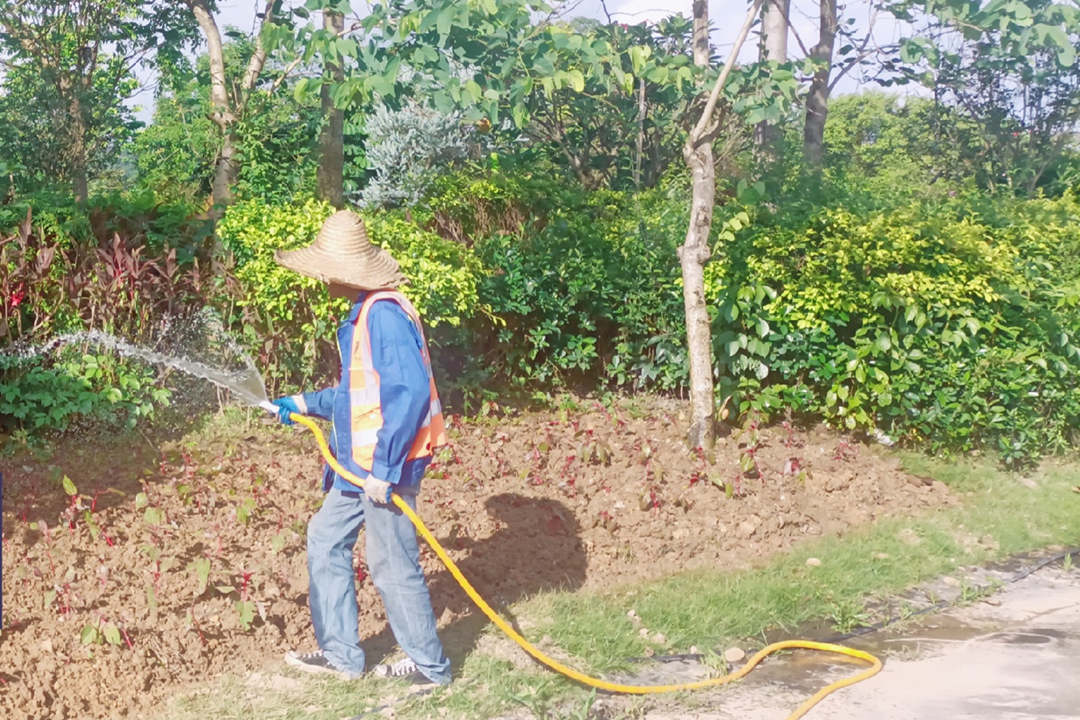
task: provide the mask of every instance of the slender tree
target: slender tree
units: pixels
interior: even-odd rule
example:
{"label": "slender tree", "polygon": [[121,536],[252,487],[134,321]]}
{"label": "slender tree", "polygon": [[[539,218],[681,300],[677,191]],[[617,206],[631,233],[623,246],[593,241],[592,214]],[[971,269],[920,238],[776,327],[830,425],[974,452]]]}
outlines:
{"label": "slender tree", "polygon": [[210,0],[185,0],[199,26],[207,45],[210,73],[210,117],[218,129],[221,139],[221,148],[216,160],[212,185],[213,217],[220,217],[224,207],[232,200],[232,189],[238,175],[236,125],[241,117],[266,62],[267,50],[263,40],[263,30],[275,23],[275,9],[281,4],[275,0],[267,0],[261,14],[253,49],[241,81],[238,85],[230,89],[226,82],[225,55],[221,32],[213,15]]}
{"label": "slender tree", "polygon": [[[713,144],[722,125],[714,116],[721,93],[750,30],[760,11],[762,0],[754,0],[727,59],[714,85],[700,117],[688,135],[684,148],[684,157],[691,172],[692,188],[690,220],[684,243],[678,250],[682,273],[690,375],[691,415],[687,442],[693,447],[712,447],[715,437],[715,409],[710,318],[705,298],[704,267],[711,255],[709,241],[714,211],[716,184]],[[708,18],[706,3],[694,1],[694,49],[695,65],[708,64],[707,39]],[[698,52],[703,44],[706,52]],[[698,33],[707,33],[704,39]]]}
{"label": "slender tree", "polygon": [[[764,8],[759,59],[763,62],[785,63],[788,58],[788,18],[790,7],[790,0],[767,0]],[[781,136],[779,129],[776,125],[764,120],[758,126],[756,136],[757,144],[765,156],[775,158]]]}
{"label": "slender tree", "polygon": [[0,3],[0,61],[7,75],[33,76],[41,85],[40,91],[25,99],[27,114],[44,114],[63,158],[55,165],[70,182],[77,202],[85,203],[88,195],[88,169],[96,157],[109,149],[111,134],[118,126],[122,104],[135,88],[133,69],[161,52],[179,52],[191,34],[172,3],[166,1],[142,2],[135,0],[77,0],[69,3],[39,0]]}
{"label": "slender tree", "polygon": [[806,101],[806,111],[804,127],[804,157],[809,167],[815,171],[820,170],[824,160],[824,132],[828,110],[828,99],[831,88],[830,83],[835,42],[838,29],[837,0],[819,0],[819,39],[811,51],[811,59],[815,62],[815,67]]}
{"label": "slender tree", "polygon": [[[321,106],[323,114],[323,125],[319,140],[320,160],[317,172],[317,185],[320,196],[338,209],[344,206],[344,111],[335,105],[330,93],[331,84],[323,84],[320,89]],[[344,14],[327,7],[322,13],[324,30],[336,36],[344,35]],[[328,61],[325,71],[332,80],[339,83],[344,79],[344,71],[339,61]]]}

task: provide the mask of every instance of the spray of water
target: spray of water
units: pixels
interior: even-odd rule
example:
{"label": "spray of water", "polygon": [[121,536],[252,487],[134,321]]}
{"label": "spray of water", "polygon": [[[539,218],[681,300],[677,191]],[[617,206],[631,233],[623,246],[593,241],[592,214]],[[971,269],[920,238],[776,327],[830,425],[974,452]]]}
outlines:
{"label": "spray of water", "polygon": [[268,401],[264,383],[260,374],[248,358],[244,356],[245,366],[238,370],[227,370],[209,365],[192,359],[174,356],[137,346],[115,337],[98,331],[90,331],[59,335],[43,347],[49,351],[57,346],[78,343],[88,343],[106,348],[124,357],[142,360],[149,363],[170,367],[209,381],[232,392],[238,399],[252,405],[260,405]]}
{"label": "spray of water", "polygon": [[83,344],[93,345],[113,352],[121,356],[175,369],[195,377],[201,378],[229,391],[238,400],[249,405],[261,407],[275,413],[277,408],[270,403],[261,374],[250,359],[216,322],[204,315],[198,315],[181,323],[169,318],[162,326],[160,336],[169,340],[163,344],[174,346],[186,346],[189,351],[196,345],[198,352],[210,362],[193,359],[185,353],[150,349],[97,330],[62,334],[39,346],[22,348],[5,354],[25,359],[51,352],[63,346]]}

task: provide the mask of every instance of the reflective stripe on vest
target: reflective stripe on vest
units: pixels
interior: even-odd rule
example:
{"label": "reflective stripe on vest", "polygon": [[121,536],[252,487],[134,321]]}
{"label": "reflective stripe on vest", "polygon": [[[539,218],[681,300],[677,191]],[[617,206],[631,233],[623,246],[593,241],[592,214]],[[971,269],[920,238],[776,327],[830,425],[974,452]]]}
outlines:
{"label": "reflective stripe on vest", "polygon": [[395,301],[406,313],[418,330],[421,340],[421,355],[428,375],[430,388],[430,406],[405,461],[431,456],[434,448],[447,444],[442,411],[433,376],[427,344],[419,314],[409,300],[399,292],[383,291],[369,294],[364,300],[353,331],[349,384],[350,399],[351,441],[353,460],[361,467],[371,472],[378,433],[383,424],[378,372],[374,368],[370,333],[367,320],[372,305],[379,300]]}

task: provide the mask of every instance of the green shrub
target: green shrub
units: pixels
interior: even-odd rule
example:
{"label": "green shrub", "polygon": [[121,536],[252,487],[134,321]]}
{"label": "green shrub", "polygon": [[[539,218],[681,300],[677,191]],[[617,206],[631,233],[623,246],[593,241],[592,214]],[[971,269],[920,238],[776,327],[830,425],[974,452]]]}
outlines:
{"label": "green shrub", "polygon": [[129,243],[115,231],[110,243],[103,245],[57,234],[51,224],[43,231],[31,216],[10,236],[0,238],[0,399],[0,415],[8,419],[7,429],[30,435],[65,427],[78,417],[129,423],[152,415],[155,407],[168,401],[169,393],[157,380],[152,370],[133,361],[88,354],[97,347],[81,341],[77,353],[64,347],[42,356],[24,359],[33,347],[51,343],[60,335],[96,330],[133,343],[159,347],[165,319],[176,321],[208,304],[227,305],[227,270],[214,264],[180,263],[173,248],[150,248],[145,237]]}
{"label": "green shrub", "polygon": [[859,214],[840,209],[823,209],[798,228],[779,222],[744,232],[708,270],[709,292],[720,308],[717,325],[717,357],[728,378],[724,391],[737,392],[740,409],[775,413],[783,408],[812,413],[849,429],[880,430],[891,436],[936,448],[996,447],[1008,464],[1021,464],[1044,453],[1064,450],[1080,423],[1080,399],[1074,378],[1080,369],[1080,316],[1075,299],[1080,235],[1076,200],[1068,196],[1056,201],[996,201],[984,212],[969,199]]}
{"label": "green shrub", "polygon": [[409,283],[404,290],[424,318],[425,325],[434,329],[444,324],[457,327],[478,313],[487,313],[490,309],[479,300],[478,291],[482,274],[482,263],[475,253],[459,244],[442,238],[436,234],[422,229],[398,212],[371,214],[367,216],[367,228],[372,241],[388,249],[399,264]]}
{"label": "green shrub", "polygon": [[110,242],[118,234],[129,245],[146,245],[149,252],[157,253],[175,248],[182,261],[189,262],[211,233],[210,221],[199,218],[199,207],[191,201],[159,202],[151,192],[143,190],[137,192],[100,194],[91,196],[86,206],[79,206],[68,194],[49,191],[40,191],[10,204],[0,204],[0,235],[13,234],[30,212],[35,233],[57,243],[64,248]]}
{"label": "green shrub", "polygon": [[[707,297],[712,311],[718,399],[734,394],[738,412],[795,413],[821,418],[842,428],[884,434],[910,444],[939,449],[995,448],[1008,464],[1021,464],[1074,443],[1080,415],[1076,378],[1080,367],[1080,207],[1073,197],[1022,201],[977,194],[902,204],[876,201],[862,193],[849,205],[812,209],[797,198],[777,215],[732,205],[718,207],[714,223],[714,260],[706,268]],[[443,183],[420,220],[475,246],[487,269],[480,295],[505,324],[479,336],[473,351],[497,379],[525,389],[568,385],[682,390],[687,374],[680,274],[676,252],[686,228],[686,187],[676,179],[639,195],[586,192],[536,179],[495,175]]]}
{"label": "green shrub", "polygon": [[27,437],[34,437],[45,431],[64,430],[75,420],[92,420],[131,428],[141,419],[152,419],[157,408],[168,402],[172,392],[157,383],[156,372],[145,366],[104,354],[86,354],[76,349],[53,357],[20,358],[0,355],[0,418],[6,418],[0,427]]}
{"label": "green shrub", "polygon": [[[281,267],[273,260],[274,250],[297,248],[311,243],[331,211],[330,205],[313,199],[301,204],[269,204],[258,199],[231,205],[218,228],[223,247],[232,253],[236,261],[235,274],[240,286],[243,341],[262,371],[270,392],[280,392],[284,387],[307,386],[332,380],[337,369],[336,329],[350,305],[346,299],[331,300],[324,284]],[[423,230],[395,213],[375,213],[365,217],[371,241],[386,247],[398,261],[409,282],[403,289],[422,314],[429,329],[443,325],[458,326],[482,308],[477,295],[481,271],[479,260],[466,248]]]}
{"label": "green shrub", "polygon": [[66,247],[73,242],[91,242],[94,238],[89,216],[84,209],[79,207],[68,193],[40,191],[10,204],[0,204],[0,235],[6,236],[14,233],[30,214],[37,232],[42,235],[57,239]]}
{"label": "green shrub", "polygon": [[[482,300],[501,321],[481,347],[500,376],[519,387],[534,385],[634,386],[670,390],[679,386],[685,373],[685,352],[681,335],[681,302],[672,230],[682,219],[663,189],[636,199],[625,193],[602,191],[587,193],[561,183],[495,177],[494,181],[467,182],[448,187],[432,203],[439,223],[466,236],[479,232],[475,245],[488,273],[479,291]],[[545,198],[538,207],[530,204],[531,195]]]}

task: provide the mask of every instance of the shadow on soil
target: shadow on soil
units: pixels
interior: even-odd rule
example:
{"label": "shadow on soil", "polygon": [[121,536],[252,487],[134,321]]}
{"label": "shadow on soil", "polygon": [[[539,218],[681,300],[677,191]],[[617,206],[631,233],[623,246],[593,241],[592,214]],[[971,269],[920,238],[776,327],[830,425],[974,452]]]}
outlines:
{"label": "shadow on soil", "polygon": [[[541,592],[556,590],[573,590],[582,586],[586,577],[587,560],[577,520],[566,506],[556,500],[532,498],[512,493],[503,493],[485,501],[488,517],[499,528],[487,538],[474,540],[460,536],[452,530],[450,536],[438,538],[445,547],[470,550],[468,556],[458,562],[459,567],[483,598],[518,631],[522,632],[508,606],[518,601]],[[460,669],[465,659],[476,647],[479,638],[489,624],[487,618],[477,610],[449,571],[444,569],[427,577],[436,618],[448,612],[457,618],[440,630],[440,636],[455,671]],[[376,635],[362,640],[372,666],[394,649],[395,642],[388,626]],[[537,565],[544,566],[544,572],[537,572]]]}

